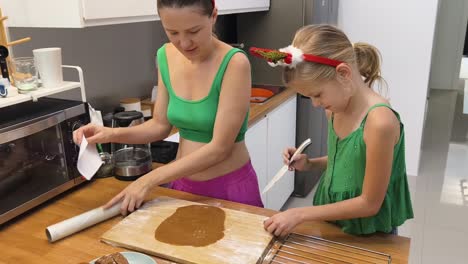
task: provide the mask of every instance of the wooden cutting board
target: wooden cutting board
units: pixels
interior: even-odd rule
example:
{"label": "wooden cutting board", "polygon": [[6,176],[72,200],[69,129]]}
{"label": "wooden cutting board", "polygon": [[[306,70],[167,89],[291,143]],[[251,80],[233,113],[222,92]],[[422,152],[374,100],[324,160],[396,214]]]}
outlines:
{"label": "wooden cutting board", "polygon": [[159,197],[157,199],[147,202],[138,210],[125,218],[102,236],[102,241],[113,245],[127,248],[167,259],[181,263],[191,263],[211,264],[230,263],[241,264],[258,263],[263,253],[272,240],[272,235],[265,231],[263,227],[263,222],[267,217],[234,210],[222,208],[226,214],[224,236],[222,239],[213,244],[204,247],[178,246],[163,243],[155,239],[155,231],[160,224],[175,212],[177,208],[192,205],[205,205],[197,203],[165,197]]}

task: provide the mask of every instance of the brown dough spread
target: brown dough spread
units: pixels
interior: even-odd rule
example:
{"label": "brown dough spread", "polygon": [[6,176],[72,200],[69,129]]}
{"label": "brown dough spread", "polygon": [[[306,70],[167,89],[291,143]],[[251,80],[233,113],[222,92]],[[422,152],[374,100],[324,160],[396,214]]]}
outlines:
{"label": "brown dough spread", "polygon": [[184,246],[203,247],[212,244],[216,242],[224,237],[224,232],[225,212],[221,209],[217,207],[201,205],[192,205],[178,208],[175,213],[162,222],[156,230],[155,235],[156,240],[165,243],[180,246]]}

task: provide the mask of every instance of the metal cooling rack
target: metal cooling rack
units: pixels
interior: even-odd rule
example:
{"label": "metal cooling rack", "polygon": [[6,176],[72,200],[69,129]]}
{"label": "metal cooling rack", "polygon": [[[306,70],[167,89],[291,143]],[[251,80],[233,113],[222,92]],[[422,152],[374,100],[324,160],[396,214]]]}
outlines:
{"label": "metal cooling rack", "polygon": [[387,254],[382,253],[362,248],[331,241],[316,237],[297,234],[291,234],[283,240],[278,240],[272,243],[271,247],[263,259],[262,264],[309,264],[313,263],[328,264],[387,264],[391,263],[391,256]]}

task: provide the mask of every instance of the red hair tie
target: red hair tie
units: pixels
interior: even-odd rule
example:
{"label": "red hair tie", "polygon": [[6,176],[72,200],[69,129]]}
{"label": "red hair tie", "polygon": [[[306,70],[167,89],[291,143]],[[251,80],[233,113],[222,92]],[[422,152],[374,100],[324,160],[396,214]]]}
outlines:
{"label": "red hair tie", "polygon": [[277,50],[268,49],[252,47],[250,49],[250,53],[255,56],[261,58],[266,59],[270,65],[274,67],[278,66],[286,66],[290,68],[295,68],[298,63],[305,61],[317,63],[331,66],[336,67],[343,62],[338,60],[330,59],[325,57],[317,56],[309,54],[305,54],[299,49],[290,45],[290,46]]}
{"label": "red hair tie", "polygon": [[214,9],[215,5],[215,0],[211,0],[213,7]]}

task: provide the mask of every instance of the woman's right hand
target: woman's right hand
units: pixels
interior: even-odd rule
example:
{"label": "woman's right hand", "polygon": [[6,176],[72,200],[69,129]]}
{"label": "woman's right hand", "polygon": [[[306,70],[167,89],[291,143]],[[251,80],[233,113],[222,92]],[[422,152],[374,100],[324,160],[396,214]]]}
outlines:
{"label": "woman's right hand", "polygon": [[112,138],[114,134],[113,128],[105,127],[93,124],[89,124],[82,127],[81,127],[73,132],[73,139],[76,145],[81,145],[83,135],[85,136],[88,142],[88,143],[92,144],[101,143],[107,143],[112,141]]}
{"label": "woman's right hand", "polygon": [[308,162],[308,158],[306,154],[300,154],[295,156],[293,160],[289,161],[297,149],[292,147],[288,148],[286,148],[283,152],[283,160],[284,164],[289,166],[289,170],[291,171],[295,170],[302,171],[306,170],[306,167]]}

